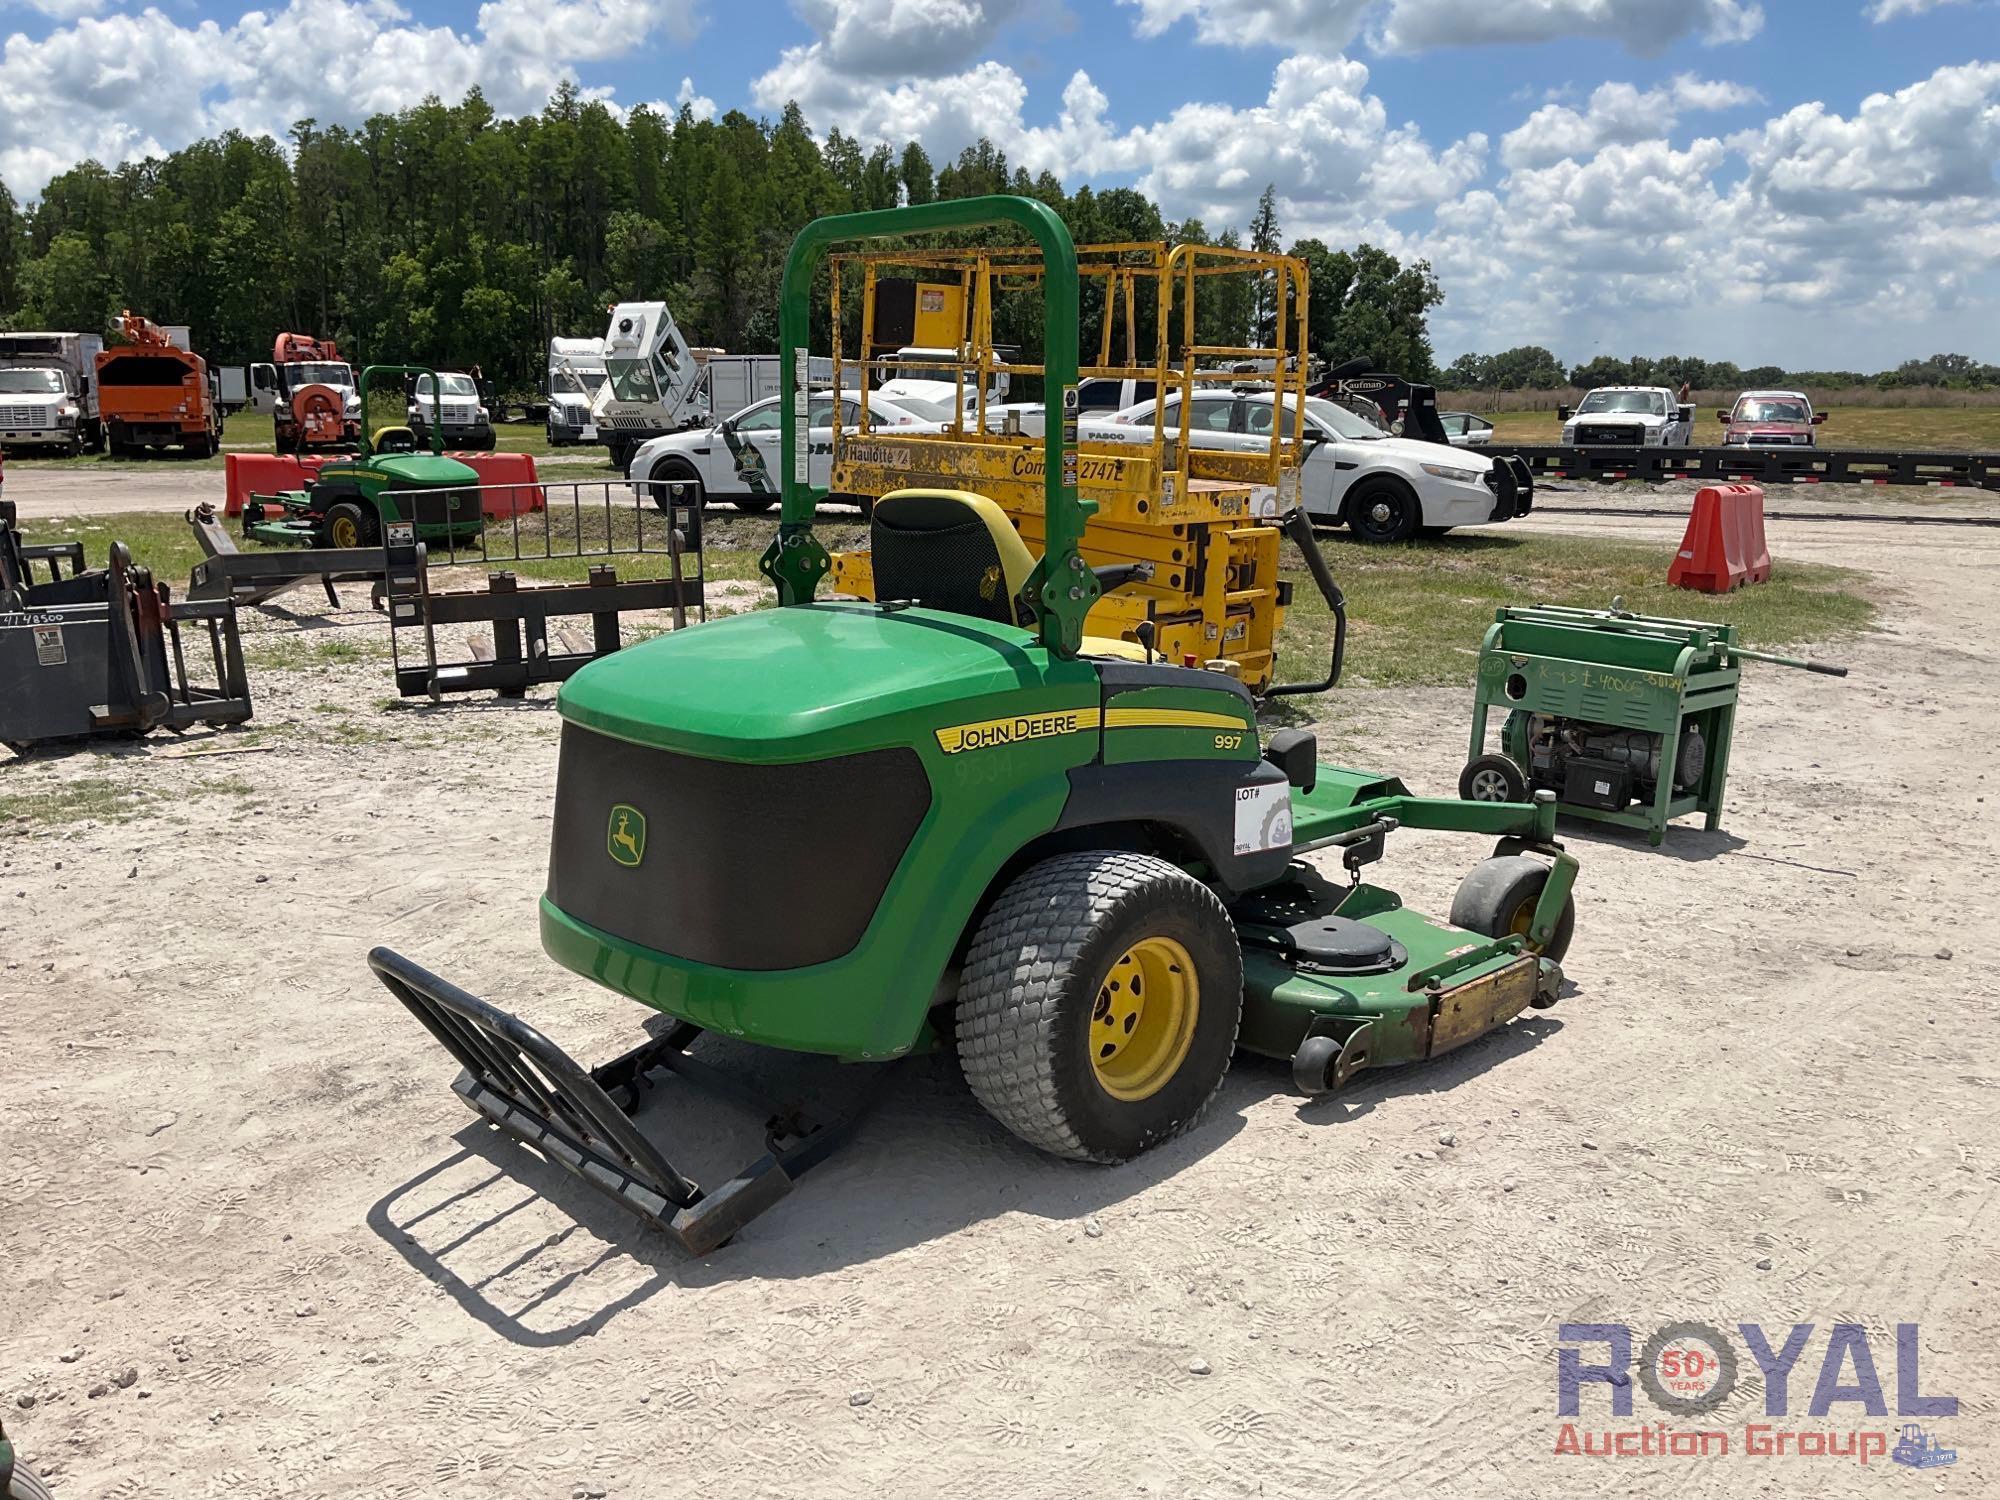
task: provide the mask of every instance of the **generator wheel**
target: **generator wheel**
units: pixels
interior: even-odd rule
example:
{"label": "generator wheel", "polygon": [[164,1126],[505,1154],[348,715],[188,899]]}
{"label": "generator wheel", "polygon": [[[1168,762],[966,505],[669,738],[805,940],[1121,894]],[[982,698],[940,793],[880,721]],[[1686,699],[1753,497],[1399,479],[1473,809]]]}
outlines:
{"label": "generator wheel", "polygon": [[[1550,868],[1540,861],[1524,855],[1507,855],[1485,859],[1464,878],[1453,898],[1449,921],[1455,926],[1495,938],[1527,934]],[[1575,928],[1575,905],[1573,895],[1565,903],[1551,940],[1539,955],[1560,962],[1569,947]]]}
{"label": "generator wheel", "polygon": [[330,547],[336,548],[353,548],[367,545],[371,528],[363,509],[358,505],[348,501],[334,505],[327,513],[325,525]]}
{"label": "generator wheel", "polygon": [[1531,799],[1525,776],[1512,758],[1499,754],[1486,754],[1475,758],[1463,768],[1459,781],[1459,797],[1465,801],[1526,803]]}
{"label": "generator wheel", "polygon": [[1213,891],[1176,866],[1149,854],[1089,850],[1052,857],[1023,870],[1003,891],[975,932],[959,988],[955,1027],[961,1064],[974,1094],[992,1115],[1023,1141],[1063,1158],[1100,1162],[1124,1161],[1192,1126],[1218,1089],[1230,1063],[1242,1009],[1242,956],[1233,925]]}

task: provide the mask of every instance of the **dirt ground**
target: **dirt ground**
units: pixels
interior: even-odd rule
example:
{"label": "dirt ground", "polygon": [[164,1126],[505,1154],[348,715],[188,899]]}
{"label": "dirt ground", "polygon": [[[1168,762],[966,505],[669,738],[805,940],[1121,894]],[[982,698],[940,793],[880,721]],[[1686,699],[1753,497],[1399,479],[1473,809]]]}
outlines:
{"label": "dirt ground", "polygon": [[[632,1043],[645,1013],[553,967],[535,939],[556,745],[551,696],[405,707],[368,653],[312,671],[254,667],[260,754],[176,758],[172,741],[0,765],[0,798],[72,796],[91,818],[0,827],[0,1410],[61,1497],[802,1496],[1819,1496],[2000,1492],[2000,1219],[1996,1221],[2000,872],[1997,530],[1774,524],[1775,554],[1869,568],[1885,603],[1881,630],[1825,651],[1853,667],[1847,681],[1749,668],[1724,833],[1682,827],[1664,848],[1567,828],[1583,867],[1567,998],[1426,1069],[1368,1075],[1336,1100],[1303,1102],[1279,1068],[1243,1059],[1193,1135],[1117,1170],[1045,1160],[987,1120],[943,1059],[904,1065],[854,1144],[726,1250],[694,1261],[473,1120],[448,1090],[453,1065],[368,973],[367,948],[386,942],[597,1060]],[[1633,1391],[1633,1416],[1612,1418],[1604,1384],[1583,1387],[1581,1431],[1721,1430],[1728,1456],[1606,1458],[1557,1453],[1560,1325],[1627,1324],[1634,1343],[1680,1319],[1725,1329],[1742,1364],[1736,1393],[1708,1417],[1671,1418]],[[1359,690],[1317,701],[1325,746],[1440,793],[1456,784],[1468,692]],[[1746,1454],[1746,1423],[1818,1433],[1897,1430],[1897,1324],[1916,1324],[1922,1394],[1957,1396],[1958,1415],[1923,1420],[1959,1461],[1919,1473],[1873,1458]],[[1399,832],[1378,877],[1417,908],[1443,912],[1479,841]],[[1805,1414],[1835,1323],[1863,1324],[1888,1407]],[[1736,1330],[1815,1325],[1780,1418]],[[645,1119],[664,1138],[692,1131],[716,1166],[751,1155],[751,1136],[690,1125],[671,1093]],[[1525,524],[1673,540],[1673,521],[1542,516]],[[376,640],[358,607],[307,629]]]}

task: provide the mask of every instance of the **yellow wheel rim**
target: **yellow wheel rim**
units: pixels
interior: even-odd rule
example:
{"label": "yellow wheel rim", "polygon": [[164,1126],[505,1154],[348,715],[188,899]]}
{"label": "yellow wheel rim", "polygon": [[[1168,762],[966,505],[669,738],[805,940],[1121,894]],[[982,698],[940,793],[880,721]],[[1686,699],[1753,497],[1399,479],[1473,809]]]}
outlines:
{"label": "yellow wheel rim", "polygon": [[1129,1103],[1144,1100],[1159,1091],[1178,1071],[1190,1049],[1199,1013],[1199,981],[1187,950],[1173,939],[1155,936],[1138,940],[1114,961],[1101,983],[1093,1008],[1089,1032],[1092,1067],[1100,1086],[1112,1097]]}
{"label": "yellow wheel rim", "polygon": [[358,525],[349,517],[343,516],[336,519],[331,528],[331,539],[335,547],[345,549],[360,546]]}

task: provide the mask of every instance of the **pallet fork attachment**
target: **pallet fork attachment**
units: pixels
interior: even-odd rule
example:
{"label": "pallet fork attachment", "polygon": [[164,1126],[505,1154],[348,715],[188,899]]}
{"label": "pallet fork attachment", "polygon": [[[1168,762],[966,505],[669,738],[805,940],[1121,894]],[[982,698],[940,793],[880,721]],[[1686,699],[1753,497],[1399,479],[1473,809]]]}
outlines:
{"label": "pallet fork attachment", "polygon": [[[532,1026],[381,946],[369,952],[370,966],[388,989],[462,1065],[453,1088],[473,1111],[669,1235],[695,1256],[710,1253],[789,1194],[798,1176],[826,1159],[851,1133],[875,1098],[872,1091],[856,1108],[836,1120],[818,1122],[796,1109],[775,1108],[753,1090],[686,1052],[703,1028],[682,1021],[617,1059],[587,1070]],[[706,1192],[680,1170],[639,1130],[632,1117],[656,1070],[671,1071],[692,1084],[768,1112],[765,1152],[720,1187]]]}

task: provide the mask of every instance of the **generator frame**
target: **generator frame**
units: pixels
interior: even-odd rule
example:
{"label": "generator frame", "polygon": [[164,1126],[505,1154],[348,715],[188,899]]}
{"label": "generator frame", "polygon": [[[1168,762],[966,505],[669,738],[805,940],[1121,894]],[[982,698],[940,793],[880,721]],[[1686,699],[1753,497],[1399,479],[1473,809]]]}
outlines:
{"label": "generator frame", "polygon": [[[1507,712],[1500,734],[1502,754],[1513,763],[1528,790],[1535,786],[1528,738],[1531,715],[1658,735],[1657,772],[1651,796],[1617,810],[1580,803],[1558,794],[1558,807],[1565,815],[1645,832],[1652,847],[1660,846],[1672,819],[1700,812],[1706,831],[1718,831],[1731,752],[1742,659],[1760,660],[1833,676],[1846,676],[1846,668],[1745,648],[1734,625],[1636,614],[1615,604],[1609,611],[1553,606],[1500,607],[1483,639],[1477,666],[1467,773],[1485,756],[1490,715],[1495,708]],[[1698,729],[1705,752],[1700,773],[1687,789],[1676,789],[1676,773],[1684,729]]]}

